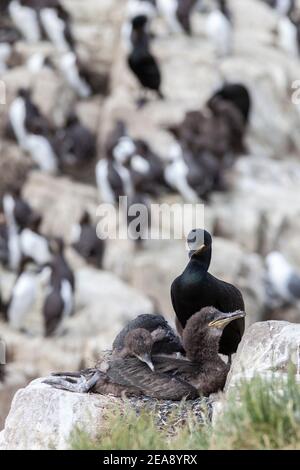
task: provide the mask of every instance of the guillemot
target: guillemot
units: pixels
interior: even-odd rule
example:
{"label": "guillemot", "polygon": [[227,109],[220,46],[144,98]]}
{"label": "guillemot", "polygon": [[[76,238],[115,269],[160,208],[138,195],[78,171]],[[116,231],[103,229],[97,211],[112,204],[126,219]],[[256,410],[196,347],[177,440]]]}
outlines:
{"label": "guillemot", "polygon": [[76,224],[73,230],[73,241],[72,246],[88,263],[93,265],[99,269],[102,269],[103,265],[103,259],[105,251],[105,241],[100,239],[97,235],[97,228],[92,222],[90,214],[86,211],[84,211],[78,224]]}

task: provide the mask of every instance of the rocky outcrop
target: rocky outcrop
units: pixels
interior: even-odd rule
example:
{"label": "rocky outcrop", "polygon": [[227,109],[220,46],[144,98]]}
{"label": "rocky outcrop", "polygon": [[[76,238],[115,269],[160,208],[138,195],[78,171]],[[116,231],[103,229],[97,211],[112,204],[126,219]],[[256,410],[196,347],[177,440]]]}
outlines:
{"label": "rocky outcrop", "polygon": [[92,439],[99,437],[105,428],[105,418],[109,412],[118,410],[122,411],[129,406],[138,414],[143,410],[148,409],[156,412],[158,426],[164,426],[166,417],[170,415],[178,417],[177,426],[186,419],[189,413],[194,413],[195,418],[203,422],[210,404],[207,400],[200,399],[184,403],[133,398],[125,401],[114,397],[94,394],[77,394],[54,389],[42,383],[42,379],[37,379],[27,387],[18,391],[13,400],[11,410],[6,421],[4,430],[0,434],[0,450],[26,450],[69,449],[71,445],[75,431],[83,431]]}
{"label": "rocky outcrop", "polygon": [[67,449],[71,434],[76,428],[88,431],[91,436],[95,438],[103,425],[103,417],[108,407],[114,403],[114,398],[96,395],[70,393],[53,389],[41,383],[41,380],[36,380],[28,387],[17,392],[12,403],[11,411],[6,421],[5,428],[0,435],[0,449],[5,450],[11,449],[22,450],[30,449],[34,450],[41,449]]}
{"label": "rocky outcrop", "polygon": [[256,375],[260,375],[264,377],[269,377],[274,374],[278,375],[287,374],[290,367],[293,367],[295,373],[299,378],[300,374],[300,325],[295,324],[282,321],[269,321],[265,322],[256,323],[249,328],[244,336],[234,359],[233,364],[227,379],[225,390],[227,392],[237,385],[242,378],[250,379]]}
{"label": "rocky outcrop", "polygon": [[[6,421],[4,430],[0,434],[0,449],[65,449],[69,447],[72,434],[75,430],[84,430],[93,438],[100,435],[105,426],[106,413],[110,409],[124,408],[124,402],[116,397],[93,394],[77,394],[54,389],[42,383],[42,379],[37,379],[27,387],[18,391],[13,400],[10,412]],[[210,403],[213,407],[215,421],[226,405],[226,396],[243,378],[249,379],[256,375],[268,378],[272,376],[286,374],[290,365],[290,360],[294,365],[295,373],[299,375],[300,365],[299,349],[300,345],[300,326],[284,322],[266,322],[253,324],[246,333],[235,357],[227,381],[223,401],[219,401],[219,397],[211,397]],[[178,406],[194,411],[201,403],[201,400]],[[147,401],[135,400],[129,402],[135,409],[146,406]],[[156,402],[156,411],[171,407],[170,402]]]}

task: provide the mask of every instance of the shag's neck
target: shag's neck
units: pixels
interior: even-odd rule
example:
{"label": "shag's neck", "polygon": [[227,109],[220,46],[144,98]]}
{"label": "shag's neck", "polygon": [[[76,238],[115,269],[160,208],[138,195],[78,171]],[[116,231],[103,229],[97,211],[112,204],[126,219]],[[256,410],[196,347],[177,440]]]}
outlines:
{"label": "shag's neck", "polygon": [[191,337],[186,339],[184,346],[186,353],[187,358],[192,361],[197,363],[204,364],[208,362],[213,362],[217,363],[224,364],[218,353],[219,347],[220,337],[215,335],[207,330],[203,331],[197,332]]}

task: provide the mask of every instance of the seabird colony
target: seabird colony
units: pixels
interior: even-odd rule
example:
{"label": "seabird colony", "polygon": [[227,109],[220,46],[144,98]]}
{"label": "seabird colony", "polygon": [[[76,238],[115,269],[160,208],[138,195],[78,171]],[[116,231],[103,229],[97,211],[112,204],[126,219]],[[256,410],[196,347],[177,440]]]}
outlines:
{"label": "seabird colony", "polygon": [[[180,122],[167,129],[174,142],[166,156],[158,155],[147,140],[132,136],[124,120],[117,120],[99,149],[97,138],[84,124],[74,108],[70,109],[59,126],[49,120],[38,106],[30,89],[20,87],[8,108],[6,138],[16,142],[21,153],[30,157],[33,167],[53,175],[67,174],[78,179],[86,167],[93,167],[101,201],[117,205],[120,196],[127,196],[130,203],[142,202],[147,205],[164,194],[178,193],[186,202],[208,201],[213,191],[225,191],[230,189],[226,176],[239,156],[247,151],[245,139],[251,118],[252,102],[250,93],[245,84],[223,81],[201,108],[188,111]],[[235,353],[245,329],[245,307],[241,292],[234,286],[214,277],[208,272],[212,254],[212,236],[203,229],[197,228],[188,235],[189,260],[185,269],[171,284],[171,297],[176,319],[176,333],[161,314],[141,315],[127,324],[114,340],[111,353],[94,368],[74,373],[54,374],[45,381],[52,386],[75,392],[112,393],[118,397],[124,394],[174,400],[191,399],[222,390],[231,364],[231,355]],[[0,293],[0,309],[2,320],[21,332],[27,333],[26,318],[35,303],[38,289],[45,291],[42,313],[45,337],[64,334],[64,320],[76,313],[75,295],[76,285],[75,274],[66,257],[66,244],[62,238],[47,235],[43,230],[43,215],[33,209],[24,196],[18,180],[2,193],[0,227],[0,260],[4,267],[15,273],[15,283],[7,299]],[[73,32],[72,17],[58,0],[8,0],[1,3],[0,36],[0,75],[23,62],[15,47],[21,39],[31,44],[44,40],[49,42],[56,52],[56,58],[36,54],[29,59],[26,65],[33,77],[40,69],[49,68],[61,75],[78,100],[85,100],[96,94],[106,95],[109,91],[109,78],[99,74],[81,60]],[[200,13],[196,0],[129,0],[121,36],[128,71],[135,79],[140,95],[137,101],[137,112],[151,100],[160,100],[160,106],[167,106],[168,94],[164,81],[164,66],[154,47],[155,37],[152,26],[157,17],[161,17],[169,34],[194,36],[193,16]],[[300,296],[299,275],[279,253],[270,253],[266,260],[266,287],[271,299],[277,298],[279,305],[296,303]],[[214,49],[217,62],[234,53],[234,17],[226,0],[217,0],[206,13],[206,34]],[[96,234],[96,225],[88,210],[84,210],[80,218],[73,221],[71,247],[87,262],[99,269],[103,268],[106,245]],[[278,45],[291,54],[299,54],[299,22],[294,0],[283,2],[267,1],[278,13]],[[219,357],[219,353],[229,356],[228,363]],[[4,380],[4,372],[0,368],[0,380]],[[141,237],[135,241],[142,248]]]}

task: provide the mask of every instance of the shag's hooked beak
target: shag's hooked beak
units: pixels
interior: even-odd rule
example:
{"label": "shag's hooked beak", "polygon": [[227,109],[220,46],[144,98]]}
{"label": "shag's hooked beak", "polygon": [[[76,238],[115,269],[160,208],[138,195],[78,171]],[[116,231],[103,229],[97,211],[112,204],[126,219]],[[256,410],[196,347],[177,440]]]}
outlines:
{"label": "shag's hooked beak", "polygon": [[191,257],[189,258],[195,257],[199,255],[203,252],[206,247],[206,245],[205,244],[201,245],[198,249],[194,250],[190,250],[189,256]]}
{"label": "shag's hooked beak", "polygon": [[235,311],[237,312],[229,313],[220,313],[220,315],[215,320],[211,321],[208,325],[210,327],[222,329],[230,323],[235,320],[242,318],[244,318],[246,314],[242,311]]}
{"label": "shag's hooked beak", "polygon": [[151,359],[150,355],[146,353],[147,354],[139,355],[137,357],[140,361],[145,363],[151,370],[153,373],[154,369],[154,366]]}

